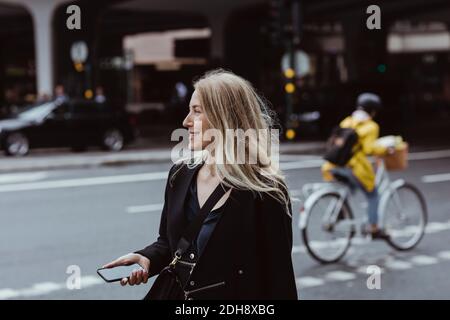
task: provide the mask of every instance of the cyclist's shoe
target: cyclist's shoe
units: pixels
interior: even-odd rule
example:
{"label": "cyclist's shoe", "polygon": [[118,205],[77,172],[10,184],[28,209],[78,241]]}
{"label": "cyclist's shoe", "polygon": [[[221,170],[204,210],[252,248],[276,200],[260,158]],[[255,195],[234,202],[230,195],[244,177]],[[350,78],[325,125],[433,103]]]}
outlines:
{"label": "cyclist's shoe", "polygon": [[322,225],[322,229],[327,232],[334,232],[334,224],[329,223],[325,223]]}
{"label": "cyclist's shoe", "polygon": [[362,227],[361,232],[363,236],[370,236],[372,240],[387,240],[391,237],[384,231],[385,230],[379,229],[375,231],[371,230],[370,226],[366,224],[363,224]]}
{"label": "cyclist's shoe", "polygon": [[385,240],[389,240],[390,236],[390,235],[383,230],[382,229],[378,229],[378,230],[374,232],[370,232],[370,233],[372,240],[380,240],[378,239]]}

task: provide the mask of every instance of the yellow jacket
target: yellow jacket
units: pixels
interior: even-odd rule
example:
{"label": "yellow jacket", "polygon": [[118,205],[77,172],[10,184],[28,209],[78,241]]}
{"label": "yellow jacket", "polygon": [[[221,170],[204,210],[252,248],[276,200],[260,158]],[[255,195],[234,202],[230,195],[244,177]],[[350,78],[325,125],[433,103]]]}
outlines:
{"label": "yellow jacket", "polygon": [[[375,144],[375,142],[379,136],[379,127],[377,123],[371,119],[360,121],[355,120],[352,116],[349,116],[340,123],[340,127],[345,128],[353,128],[357,133],[359,138],[359,142],[355,147],[357,150],[353,156],[349,161],[347,165],[352,171],[355,176],[361,183],[368,192],[372,191],[375,186],[375,172],[367,156],[372,155],[382,155],[386,153],[386,148]],[[322,166],[322,174],[325,181],[330,181],[334,179],[330,171],[335,165],[329,162],[325,162]]]}

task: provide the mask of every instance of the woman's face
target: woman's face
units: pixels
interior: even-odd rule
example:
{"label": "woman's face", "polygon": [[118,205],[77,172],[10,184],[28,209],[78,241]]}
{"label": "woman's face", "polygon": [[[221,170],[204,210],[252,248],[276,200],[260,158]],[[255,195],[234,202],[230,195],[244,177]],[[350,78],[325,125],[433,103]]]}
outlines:
{"label": "woman's face", "polygon": [[211,141],[204,141],[204,132],[209,128],[205,114],[198,95],[197,91],[194,91],[191,98],[189,106],[189,112],[183,122],[183,126],[188,129],[189,133],[189,148],[192,150],[203,150]]}

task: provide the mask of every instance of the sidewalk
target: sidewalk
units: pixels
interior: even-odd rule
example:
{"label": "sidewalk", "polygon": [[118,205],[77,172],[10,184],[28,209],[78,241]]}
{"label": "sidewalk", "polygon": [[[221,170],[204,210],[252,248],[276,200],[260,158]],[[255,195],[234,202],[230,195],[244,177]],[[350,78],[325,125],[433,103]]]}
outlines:
{"label": "sidewalk", "polygon": [[[171,147],[163,147],[142,149],[138,148],[130,149],[115,153],[98,151],[88,151],[84,153],[74,153],[67,150],[54,150],[56,149],[32,151],[28,156],[20,158],[0,156],[0,173],[5,173],[19,171],[61,169],[91,167],[109,165],[120,165],[146,163],[161,163],[171,161]],[[281,143],[280,148],[280,154],[320,154],[324,146],[324,142],[308,142],[300,143],[296,142],[294,143]]]}

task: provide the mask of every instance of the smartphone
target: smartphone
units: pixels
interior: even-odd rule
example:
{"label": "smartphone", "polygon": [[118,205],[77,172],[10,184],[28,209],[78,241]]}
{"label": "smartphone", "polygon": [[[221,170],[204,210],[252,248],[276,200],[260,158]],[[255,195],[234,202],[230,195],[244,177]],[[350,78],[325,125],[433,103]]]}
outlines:
{"label": "smartphone", "polygon": [[135,264],[125,266],[121,266],[110,268],[99,268],[97,271],[98,275],[107,282],[112,282],[119,281],[123,278],[128,278],[134,270],[139,270],[143,269],[140,265],[135,263]]}

